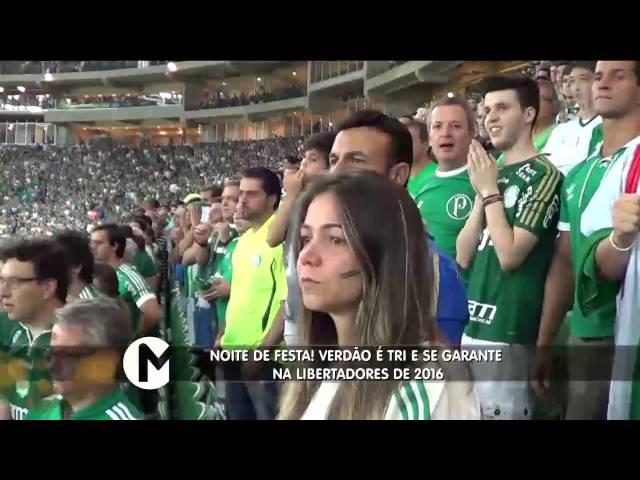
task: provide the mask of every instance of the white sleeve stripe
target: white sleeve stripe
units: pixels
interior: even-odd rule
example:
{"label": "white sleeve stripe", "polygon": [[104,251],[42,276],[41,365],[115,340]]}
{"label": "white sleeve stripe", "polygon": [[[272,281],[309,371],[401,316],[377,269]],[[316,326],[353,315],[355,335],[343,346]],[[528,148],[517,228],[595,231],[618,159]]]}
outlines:
{"label": "white sleeve stripe", "polygon": [[409,408],[410,403],[404,388],[400,388],[400,399],[401,399],[407,413],[407,419],[410,419]]}
{"label": "white sleeve stripe", "polygon": [[122,410],[127,418],[127,419],[132,420],[137,420],[133,416],[128,408],[124,403],[120,402],[117,406],[122,409]]}
{"label": "white sleeve stripe", "polygon": [[154,299],[152,300],[156,300],[155,294],[150,293],[143,296],[136,302],[136,307],[140,308],[148,301]]}
{"label": "white sleeve stripe", "polygon": [[112,410],[117,413],[121,420],[128,420],[124,412],[120,407],[120,404],[119,404],[112,406]]}
{"label": "white sleeve stripe", "polygon": [[417,410],[415,418],[418,420],[424,420],[424,406],[422,400],[422,396],[418,390],[417,385],[412,381],[409,385],[416,399],[416,408]]}
{"label": "white sleeve stripe", "polygon": [[126,272],[128,280],[134,285],[134,287],[142,292],[147,292],[149,289],[144,280],[138,272],[127,266],[127,270]]}
{"label": "white sleeve stripe", "polygon": [[107,409],[105,413],[113,420],[121,420],[116,413],[114,413],[111,409]]}
{"label": "white sleeve stripe", "polygon": [[570,228],[570,224],[567,222],[558,222],[557,227],[558,230],[560,231],[567,232],[571,231]]}

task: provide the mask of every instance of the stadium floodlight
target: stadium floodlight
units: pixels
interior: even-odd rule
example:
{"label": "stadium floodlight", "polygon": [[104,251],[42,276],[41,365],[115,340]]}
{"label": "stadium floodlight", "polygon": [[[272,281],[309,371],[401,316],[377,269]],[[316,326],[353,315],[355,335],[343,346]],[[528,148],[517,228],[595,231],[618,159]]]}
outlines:
{"label": "stadium floodlight", "polygon": [[262,78],[261,77],[257,77],[257,81],[260,82],[262,81]]}
{"label": "stadium floodlight", "polygon": [[224,86],[228,85],[226,83],[226,82],[223,81],[222,84]]}
{"label": "stadium floodlight", "polygon": [[294,70],[292,73],[293,76],[296,76],[297,74],[296,70],[295,72]]}
{"label": "stadium floodlight", "polygon": [[23,86],[17,86],[17,90],[22,93],[24,93],[26,90],[27,89]]}
{"label": "stadium floodlight", "polygon": [[44,79],[45,81],[49,82],[53,80],[53,75],[51,73],[47,72],[46,74],[45,72]]}
{"label": "stadium floodlight", "polygon": [[172,73],[177,71],[177,66],[174,62],[170,62],[168,63],[167,64],[167,70]]}
{"label": "stadium floodlight", "polygon": [[3,89],[5,88],[0,86],[0,93],[3,93],[5,89]]}
{"label": "stadium floodlight", "polygon": [[452,98],[456,95],[452,92],[448,92],[447,96],[449,97],[447,98]]}

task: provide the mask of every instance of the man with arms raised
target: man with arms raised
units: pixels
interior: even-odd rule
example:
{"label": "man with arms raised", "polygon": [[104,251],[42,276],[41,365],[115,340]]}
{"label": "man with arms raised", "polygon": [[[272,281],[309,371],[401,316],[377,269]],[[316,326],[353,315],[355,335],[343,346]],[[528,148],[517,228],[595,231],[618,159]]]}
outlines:
{"label": "man with arms raised", "polygon": [[0,273],[0,293],[4,310],[11,321],[16,322],[18,326],[11,339],[9,351],[13,366],[10,372],[13,376],[10,382],[3,382],[0,400],[0,409],[6,416],[7,410],[6,405],[10,403],[10,417],[15,420],[23,420],[30,411],[34,407],[45,397],[51,394],[51,383],[44,356],[49,347],[56,310],[64,306],[68,291],[68,266],[65,254],[60,246],[48,240],[21,241],[4,252],[5,262]]}
{"label": "man with arms raised", "polygon": [[[378,111],[361,110],[345,120],[338,128],[336,137],[330,155],[331,172],[362,170],[370,170],[386,176],[400,186],[406,187],[413,158],[413,148],[411,135],[405,127],[396,119],[389,117]],[[464,328],[468,320],[468,313],[465,290],[455,264],[451,258],[437,251],[437,247],[432,244],[435,277],[439,280],[432,287],[436,290],[438,327],[450,344],[458,345]]]}
{"label": "man with arms raised", "polygon": [[525,347],[535,343],[543,299],[544,282],[553,252],[559,209],[559,194],[562,176],[546,157],[537,153],[532,140],[531,131],[535,123],[540,101],[537,83],[528,77],[492,77],[486,81],[485,107],[486,117],[485,124],[494,145],[504,153],[505,165],[498,171],[496,164],[475,140],[471,144],[469,155],[469,176],[477,194],[473,210],[457,240],[457,260],[462,267],[470,270],[468,290],[470,322],[463,337],[463,346],[511,346],[506,352],[515,355],[505,363],[508,367],[480,365],[481,369],[476,369],[478,391],[484,418],[509,419],[529,419],[532,411],[526,381],[509,381],[514,373],[524,380],[529,372]]}

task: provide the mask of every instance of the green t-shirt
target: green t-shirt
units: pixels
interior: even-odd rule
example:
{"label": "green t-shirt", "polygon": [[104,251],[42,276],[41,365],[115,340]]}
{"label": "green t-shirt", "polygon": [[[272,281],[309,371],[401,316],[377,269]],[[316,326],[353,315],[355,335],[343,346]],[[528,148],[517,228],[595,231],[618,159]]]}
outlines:
{"label": "green t-shirt", "polygon": [[52,384],[47,362],[46,355],[50,345],[51,330],[47,330],[34,338],[29,327],[17,321],[18,326],[13,334],[9,350],[9,368],[5,370],[0,387],[2,393],[0,402],[10,403],[11,416],[12,420],[23,420],[32,408],[36,407],[42,399],[52,394]]}
{"label": "green t-shirt", "polygon": [[138,250],[134,256],[133,260],[133,264],[138,272],[142,275],[143,278],[147,278],[152,276],[158,273],[157,267],[155,265],[152,259],[146,251]]}
{"label": "green t-shirt", "polygon": [[[233,253],[235,250],[238,239],[237,237],[231,240],[229,244],[227,244],[225,254],[221,257],[216,270],[215,275],[218,276],[231,283],[232,279],[232,261]],[[216,304],[216,309],[219,328],[223,328],[224,325],[229,298],[227,297],[217,299]]]}
{"label": "green t-shirt", "polygon": [[[141,420],[145,419],[142,413],[129,401],[124,392],[117,388],[115,390],[101,397],[93,403],[73,413],[68,412],[69,406],[62,397],[58,395],[45,399],[38,407],[31,410],[25,420]],[[68,417],[64,418],[67,413]]]}
{"label": "green t-shirt", "polygon": [[[562,187],[560,220],[557,227],[561,231],[570,232],[572,265],[574,270],[574,275],[578,276],[579,253],[584,246],[587,239],[581,232],[581,219],[584,211],[599,187],[602,180],[621,155],[626,149],[620,149],[610,157],[602,158],[599,147],[584,161],[575,166],[567,175]],[[616,298],[619,282],[609,282],[602,280],[602,292],[609,295],[601,295],[598,305],[584,316],[574,291],[574,303],[570,320],[570,329],[573,336],[584,338],[614,336],[614,324],[616,312]]]}
{"label": "green t-shirt", "polygon": [[560,205],[560,194],[562,175],[543,154],[531,159],[504,167],[499,171],[498,180],[499,191],[504,197],[504,209],[509,225],[525,229],[537,236],[538,241],[523,263],[513,271],[504,271],[501,267],[487,228],[483,232],[469,276],[468,294],[470,321],[465,330],[466,335],[483,340],[513,344],[535,344],[543,300],[545,280],[554,249]]}
{"label": "green t-shirt", "polygon": [[421,170],[413,177],[409,179],[407,189],[412,198],[416,199],[416,196],[423,188],[425,181],[432,177],[435,173],[437,169],[437,163],[432,161],[431,161]]}
{"label": "green t-shirt", "polygon": [[467,166],[447,172],[440,172],[439,170],[425,181],[422,188],[414,197],[427,230],[432,236],[436,244],[448,255],[454,260],[456,256],[456,241],[459,234],[472,210],[475,196],[475,192],[469,178]]}
{"label": "green t-shirt", "polygon": [[149,300],[156,298],[149,286],[141,275],[135,268],[126,263],[121,265],[115,270],[118,278],[118,287],[120,296],[127,304],[131,313],[132,319],[132,323],[134,331],[138,331],[140,323],[140,307]]}
{"label": "green t-shirt", "polygon": [[590,157],[603,141],[603,136],[602,125],[601,123],[593,129],[588,149],[588,154]]}

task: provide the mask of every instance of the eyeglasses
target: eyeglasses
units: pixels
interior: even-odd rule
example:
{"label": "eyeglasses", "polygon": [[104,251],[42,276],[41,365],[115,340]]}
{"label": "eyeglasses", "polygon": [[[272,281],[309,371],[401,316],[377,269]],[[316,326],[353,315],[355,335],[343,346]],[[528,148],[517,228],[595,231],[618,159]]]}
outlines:
{"label": "eyeglasses", "polygon": [[31,278],[4,277],[0,277],[0,286],[5,285],[11,290],[15,290],[21,285],[25,283],[36,281],[37,279],[33,277]]}

